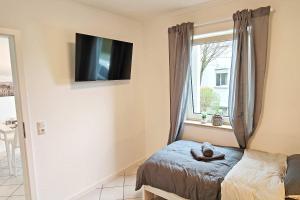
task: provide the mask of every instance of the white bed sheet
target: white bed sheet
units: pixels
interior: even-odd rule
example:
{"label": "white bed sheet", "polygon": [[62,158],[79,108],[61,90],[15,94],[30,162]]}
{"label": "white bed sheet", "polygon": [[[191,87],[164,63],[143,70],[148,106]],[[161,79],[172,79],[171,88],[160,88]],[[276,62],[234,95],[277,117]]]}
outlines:
{"label": "white bed sheet", "polygon": [[221,185],[221,192],[222,200],[285,200],[285,192],[283,178],[285,174],[287,166],[287,156],[280,154],[274,154],[268,153],[252,150],[246,150],[242,158],[232,169],[226,176],[224,180]]}

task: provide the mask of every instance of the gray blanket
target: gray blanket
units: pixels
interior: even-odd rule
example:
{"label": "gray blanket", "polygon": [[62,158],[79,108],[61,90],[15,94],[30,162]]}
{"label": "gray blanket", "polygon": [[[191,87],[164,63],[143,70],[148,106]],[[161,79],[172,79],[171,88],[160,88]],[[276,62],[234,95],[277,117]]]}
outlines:
{"label": "gray blanket", "polygon": [[242,150],[235,148],[215,146],[215,149],[220,152],[225,154],[225,159],[221,160],[216,160],[208,162],[196,161],[191,154],[191,148],[201,148],[201,143],[181,140],[171,144],[153,155],[140,166],[137,173],[136,191],[144,185],[148,185],[165,191],[170,192],[187,199],[196,200],[212,200],[221,199],[221,183],[226,175],[231,169],[241,158],[243,154]]}

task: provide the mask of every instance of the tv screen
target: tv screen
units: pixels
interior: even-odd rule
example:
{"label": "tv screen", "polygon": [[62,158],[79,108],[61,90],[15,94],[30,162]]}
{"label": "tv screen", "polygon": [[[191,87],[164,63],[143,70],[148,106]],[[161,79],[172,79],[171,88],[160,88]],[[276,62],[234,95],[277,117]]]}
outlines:
{"label": "tv screen", "polygon": [[75,82],[84,81],[111,80],[123,80],[130,79],[131,73],[131,69],[132,53],[133,45],[132,43],[93,36],[77,33],[76,34],[76,45],[75,78]]}

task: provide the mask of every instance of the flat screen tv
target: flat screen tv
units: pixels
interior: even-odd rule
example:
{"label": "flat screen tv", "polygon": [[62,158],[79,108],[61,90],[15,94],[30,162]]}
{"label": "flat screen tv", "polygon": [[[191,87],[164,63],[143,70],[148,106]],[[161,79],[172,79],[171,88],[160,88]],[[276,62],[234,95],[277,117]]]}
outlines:
{"label": "flat screen tv", "polygon": [[75,60],[75,82],[86,81],[109,80],[126,80],[130,79],[131,75],[131,68],[132,56],[133,44],[128,42],[121,41],[88,35],[76,33],[76,53]]}

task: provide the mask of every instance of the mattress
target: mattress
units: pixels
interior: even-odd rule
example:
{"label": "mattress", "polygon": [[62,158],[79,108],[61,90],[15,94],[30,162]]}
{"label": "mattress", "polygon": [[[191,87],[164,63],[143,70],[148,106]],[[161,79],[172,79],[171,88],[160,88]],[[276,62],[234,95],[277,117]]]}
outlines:
{"label": "mattress", "polygon": [[201,143],[191,141],[181,140],[173,143],[167,146],[153,155],[140,166],[137,173],[136,190],[140,189],[144,185],[148,185],[165,191],[170,192],[187,199],[196,200],[212,200],[221,199],[221,184],[225,176],[231,169],[243,156],[243,150],[236,148],[215,146],[216,150],[225,154],[225,160],[217,160],[206,162],[195,160],[191,154],[191,148],[201,148]]}

